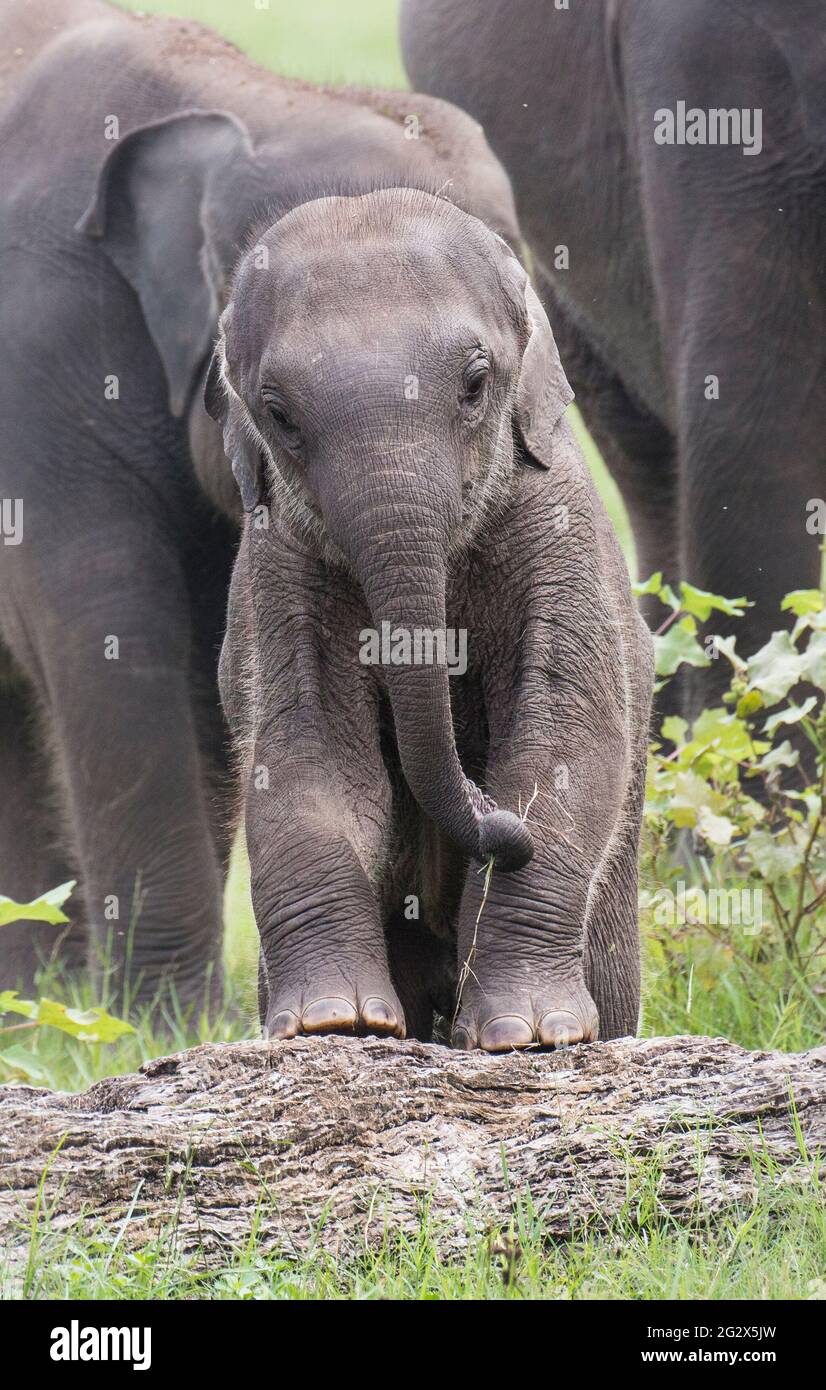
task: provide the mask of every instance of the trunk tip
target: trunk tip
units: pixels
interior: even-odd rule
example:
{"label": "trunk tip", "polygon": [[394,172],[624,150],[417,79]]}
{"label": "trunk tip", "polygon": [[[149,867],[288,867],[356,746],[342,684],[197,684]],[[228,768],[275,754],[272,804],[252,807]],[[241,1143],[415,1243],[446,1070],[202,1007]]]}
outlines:
{"label": "trunk tip", "polygon": [[490,855],[494,856],[496,869],[508,872],[523,868],[532,858],[534,849],[530,832],[524,822],[512,812],[497,810],[482,817],[479,826],[479,852],[481,860],[486,861]]}

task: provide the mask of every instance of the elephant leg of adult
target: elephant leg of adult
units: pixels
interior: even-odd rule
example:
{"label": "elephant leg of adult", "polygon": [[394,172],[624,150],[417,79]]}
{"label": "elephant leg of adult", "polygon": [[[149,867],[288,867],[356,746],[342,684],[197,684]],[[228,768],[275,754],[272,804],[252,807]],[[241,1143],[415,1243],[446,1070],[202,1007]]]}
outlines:
{"label": "elephant leg of adult", "polygon": [[187,1007],[220,996],[221,937],[220,880],[214,851],[192,702],[188,600],[176,554],[165,548],[160,528],[153,535],[151,519],[136,512],[133,521],[100,516],[93,530],[102,547],[89,567],[74,565],[64,552],[50,558],[47,611],[39,615],[40,661],[45,671],[59,772],[78,847],[90,935],[90,963],[97,976],[106,975],[126,1002],[150,1002],[166,987],[173,987],[179,1002]]}
{"label": "elephant leg of adult", "polygon": [[[738,653],[752,656],[778,628],[789,625],[789,616],[781,612],[782,597],[794,589],[819,587],[822,537],[809,531],[811,500],[826,498],[826,372],[819,347],[815,347],[807,364],[797,351],[788,351],[796,359],[794,371],[776,359],[769,332],[766,337],[766,355],[757,363],[744,357],[742,339],[721,344],[722,325],[731,322],[733,307],[712,325],[698,325],[684,352],[681,376],[686,385],[682,403],[682,548],[686,578],[701,588],[730,597],[746,596],[752,605],[738,621],[714,613],[710,630],[736,634]],[[688,714],[719,700],[731,677],[728,662],[719,658],[709,671],[691,673]],[[826,314],[821,317],[815,333],[804,322],[814,316],[801,299],[790,294],[788,331],[810,345],[824,341]],[[701,382],[711,360],[719,363],[721,400],[705,401]]]}
{"label": "elephant leg of adult", "polygon": [[[794,71],[782,59],[771,32],[738,7],[723,9],[712,0],[696,0],[680,26],[651,24],[655,6],[646,2],[621,11],[624,84],[645,198],[649,257],[656,286],[664,354],[672,373],[680,479],[680,544],[682,577],[700,587],[730,597],[746,596],[754,605],[738,620],[714,613],[708,631],[737,635],[737,651],[749,656],[786,622],[779,605],[788,590],[819,584],[821,538],[807,531],[808,501],[826,496],[826,349],[826,299],[821,288],[826,242],[820,158]],[[688,93],[698,108],[721,106],[752,117],[752,134],[760,130],[760,143],[726,138],[695,147],[658,143],[654,127],[674,94]],[[731,674],[723,657],[689,675],[687,714],[719,701]]]}
{"label": "elephant leg of adult", "polygon": [[[44,731],[35,711],[35,695],[21,675],[11,669],[9,658],[0,651],[0,864],[0,893],[24,904],[77,876],[63,850],[63,837],[56,790],[50,778]],[[41,969],[69,971],[80,969],[85,962],[86,941],[81,907],[77,891],[64,908],[70,924],[48,925],[26,920],[0,928],[0,989],[16,988],[26,997],[35,989],[35,977]]]}
{"label": "elephant leg of adult", "polygon": [[[674,583],[679,579],[678,486],[675,440],[670,430],[659,418],[633,399],[618,373],[606,363],[547,278],[541,278],[541,287],[566,371],[587,428],[621,494],[631,525],[635,547],[637,576],[641,581],[660,570],[667,582]],[[655,629],[663,619],[663,608],[657,601],[642,600],[642,607],[647,620]]]}

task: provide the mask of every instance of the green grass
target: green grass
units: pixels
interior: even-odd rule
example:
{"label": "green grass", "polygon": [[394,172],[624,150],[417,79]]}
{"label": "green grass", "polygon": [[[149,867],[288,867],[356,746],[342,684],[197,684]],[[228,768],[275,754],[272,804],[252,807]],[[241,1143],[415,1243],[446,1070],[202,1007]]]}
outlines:
{"label": "green grass", "polygon": [[[253,1238],[215,1270],[177,1255],[172,1229],[133,1252],[107,1230],[90,1237],[52,1231],[43,1215],[20,1255],[0,1255],[0,1294],[6,1297],[59,1298],[516,1299],[774,1299],[822,1297],[826,1215],[818,1174],[801,1158],[802,1187],[779,1184],[761,1163],[754,1202],[717,1220],[675,1223],[658,1206],[656,1169],[629,1172],[629,1200],[608,1234],[584,1230],[568,1242],[551,1239],[525,1200],[516,1218],[514,1261],[492,1253],[488,1232],[472,1231],[466,1255],[449,1259],[443,1232],[425,1217],[415,1239],[406,1242],[389,1234],[380,1246],[349,1262],[334,1260],[316,1245],[295,1259],[265,1255]],[[789,992],[779,967],[762,962],[759,989],[748,957],[702,937],[671,943],[648,922],[644,1033],[687,1032],[726,1036],[746,1046],[797,1049],[822,1044],[822,1018]],[[136,0],[132,8],[192,16],[214,25],[262,63],[310,81],[406,85],[396,42],[396,0],[273,0],[262,10],[247,0]],[[226,895],[228,1011],[215,1022],[184,1020],[169,1006],[161,1019],[133,1018],[137,1032],[108,1047],[82,1043],[47,1028],[16,1034],[15,1046],[37,1084],[75,1092],[104,1076],[134,1071],[145,1059],[208,1039],[229,1040],[256,1033],[255,970],[257,939],[249,901],[244,855],[236,853]],[[574,425],[631,565],[634,557],[627,520],[615,487],[575,412]],[[86,990],[68,995],[75,1004],[100,1003]]]}
{"label": "green grass", "polygon": [[[643,915],[644,973],[642,1034],[647,1037],[686,1034],[726,1038],[750,1050],[802,1051],[822,1046],[826,1024],[826,1011],[817,989],[801,981],[789,981],[788,968],[780,952],[765,942],[737,939],[736,928],[729,928],[730,940],[724,940],[700,927],[685,933],[679,941],[669,939]],[[812,923],[812,939],[824,940],[824,914]]]}
{"label": "green grass", "polygon": [[364,85],[400,89],[408,86],[399,51],[397,32],[398,0],[280,0],[271,0],[259,9],[254,0],[119,0],[123,8],[193,18],[215,28],[246,52],[260,65],[270,67],[282,74],[318,83]]}

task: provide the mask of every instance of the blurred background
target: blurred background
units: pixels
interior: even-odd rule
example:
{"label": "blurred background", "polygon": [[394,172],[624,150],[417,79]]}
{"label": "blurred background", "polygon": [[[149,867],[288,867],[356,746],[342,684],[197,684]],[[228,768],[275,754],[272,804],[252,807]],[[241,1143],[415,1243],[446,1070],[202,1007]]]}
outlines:
{"label": "blurred background", "polygon": [[122,7],[145,13],[159,13],[194,18],[215,28],[262,64],[287,75],[319,83],[368,85],[396,88],[407,86],[398,46],[398,0],[116,0]]}

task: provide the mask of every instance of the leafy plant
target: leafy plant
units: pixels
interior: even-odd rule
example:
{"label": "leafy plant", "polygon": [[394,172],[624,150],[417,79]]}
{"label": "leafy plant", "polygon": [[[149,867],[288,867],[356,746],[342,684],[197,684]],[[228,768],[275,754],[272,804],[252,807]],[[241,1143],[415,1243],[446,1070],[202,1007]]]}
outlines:
{"label": "leafy plant", "polygon": [[[107,1013],[102,1007],[74,1008],[47,998],[32,1000],[21,999],[16,990],[0,991],[0,1016],[11,1014],[24,1018],[27,1022],[0,1025],[0,1036],[41,1028],[54,1028],[84,1043],[109,1043],[134,1030],[131,1024]],[[57,925],[67,924],[70,920],[61,909],[75,887],[75,881],[70,881],[44,894],[28,904],[20,904],[0,894],[0,928],[17,921],[32,921]],[[38,1066],[36,1057],[28,1050],[12,1046],[0,1051],[0,1074],[6,1079],[42,1082],[46,1074]]]}
{"label": "leafy plant", "polygon": [[[657,573],[637,591],[658,597],[668,612],[655,638],[657,673],[662,685],[685,663],[702,668],[719,659],[729,664],[729,686],[719,707],[704,710],[691,724],[676,715],[664,719],[650,752],[646,812],[654,872],[660,884],[673,884],[676,875],[692,874],[676,903],[668,886],[648,894],[646,906],[653,913],[655,942],[685,945],[692,935],[724,949],[715,956],[718,970],[735,956],[759,973],[781,967],[778,979],[784,992],[795,992],[822,1015],[826,948],[826,840],[824,814],[826,779],[826,604],[820,590],[798,590],[786,596],[781,609],[795,620],[791,630],[778,630],[753,657],[738,654],[735,637],[700,637],[698,626],[719,612],[737,618],[748,604],[745,599],[726,599],[681,583],[677,595]],[[706,966],[716,953],[691,951],[693,963]],[[682,863],[675,863],[674,842],[682,842]],[[801,748],[811,744],[812,758],[801,760]],[[700,983],[711,982],[707,968]]]}
{"label": "leafy plant", "polygon": [[0,894],[0,928],[20,920],[36,921],[54,925],[67,924],[70,920],[62,910],[63,903],[67,900],[76,885],[75,881],[70,881],[47,892],[28,904],[20,904]]}

